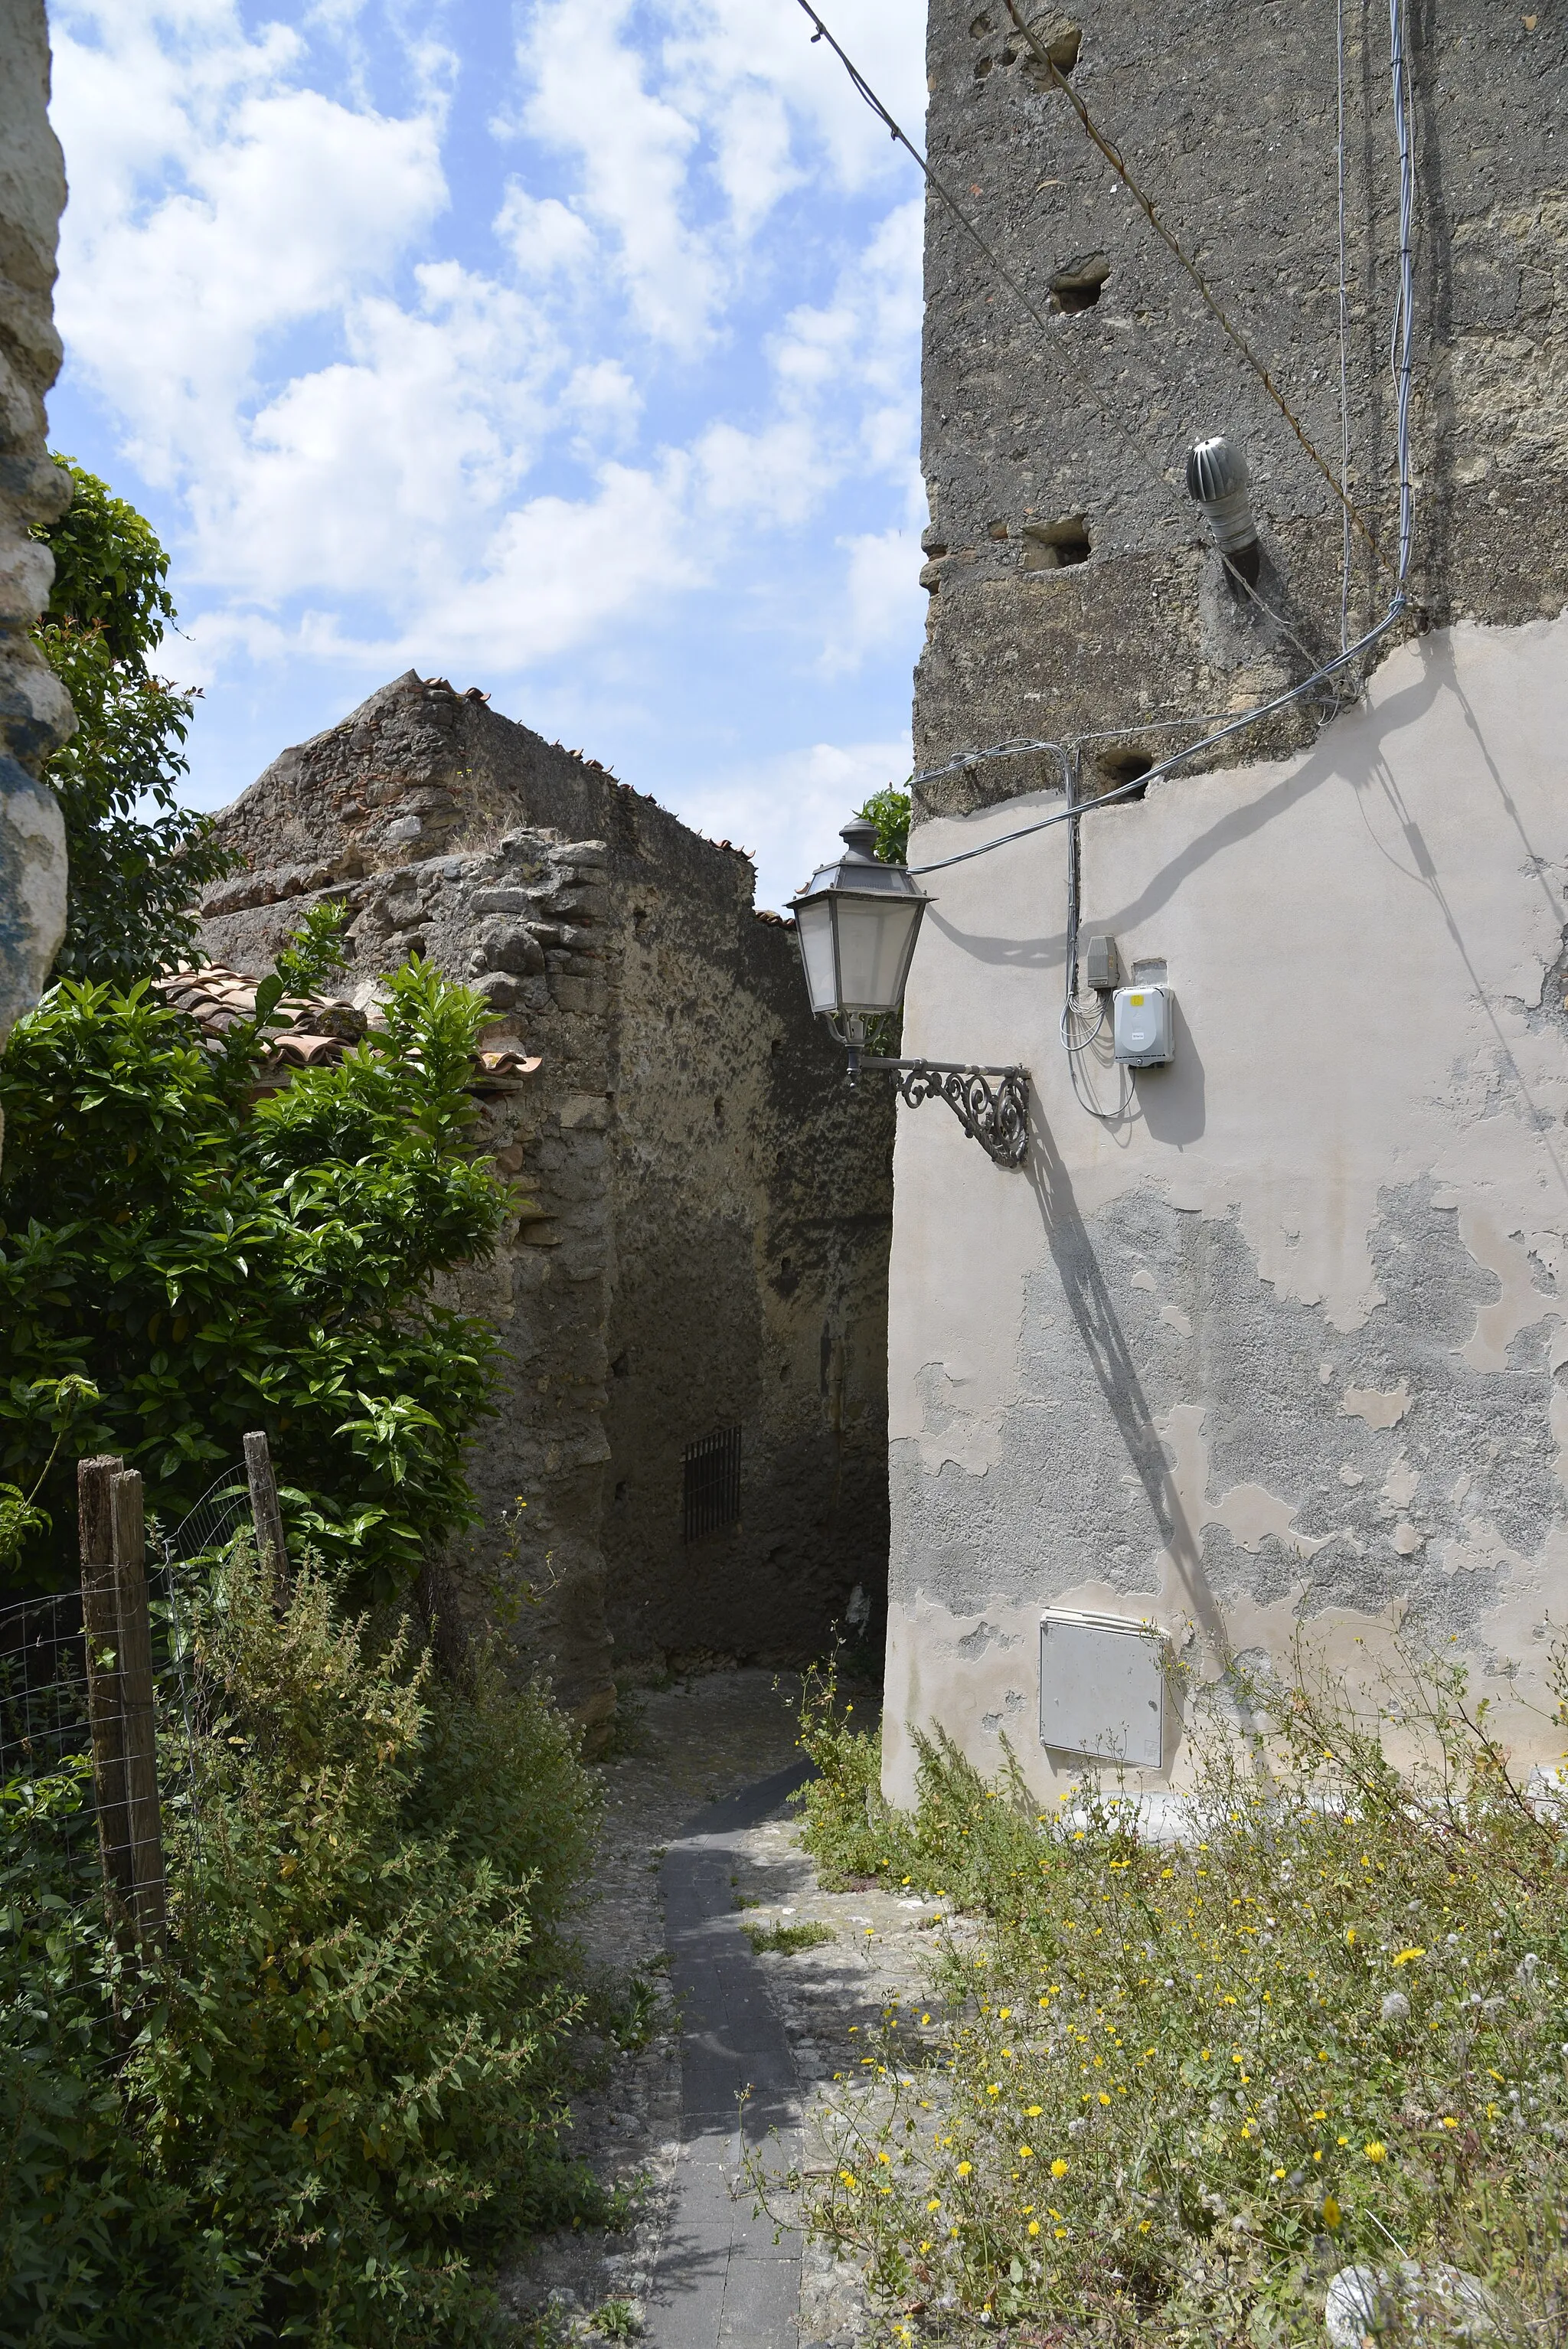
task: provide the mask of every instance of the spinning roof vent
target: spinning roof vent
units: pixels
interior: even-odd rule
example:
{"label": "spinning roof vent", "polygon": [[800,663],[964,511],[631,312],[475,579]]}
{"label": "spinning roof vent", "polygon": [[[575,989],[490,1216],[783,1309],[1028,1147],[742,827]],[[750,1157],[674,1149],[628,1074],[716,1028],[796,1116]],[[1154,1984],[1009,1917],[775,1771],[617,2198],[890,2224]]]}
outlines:
{"label": "spinning roof vent", "polygon": [[1248,584],[1255,583],[1261,565],[1261,552],[1249,494],[1250,478],[1243,455],[1222,435],[1199,441],[1188,453],[1185,471],[1188,492],[1202,509],[1225,564]]}

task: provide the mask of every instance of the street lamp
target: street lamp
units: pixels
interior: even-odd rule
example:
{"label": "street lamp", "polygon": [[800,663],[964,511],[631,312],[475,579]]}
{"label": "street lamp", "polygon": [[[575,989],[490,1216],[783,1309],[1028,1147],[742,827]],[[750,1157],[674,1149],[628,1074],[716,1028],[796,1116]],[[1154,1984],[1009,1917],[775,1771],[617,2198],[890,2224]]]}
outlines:
{"label": "street lamp", "polygon": [[891,1016],[899,1010],[928,898],[906,867],[883,864],[876,854],[876,826],[859,816],[841,828],[844,854],[817,871],[805,889],[792,901],[810,1004],[848,1050],[848,1081],[853,1088],[861,1070],[894,1073],[902,1098],[912,1107],[932,1097],[944,1099],[967,1132],[1001,1166],[1019,1165],[1026,1148],[1027,1071],[1021,1068],[975,1067],[865,1054],[866,1019]]}

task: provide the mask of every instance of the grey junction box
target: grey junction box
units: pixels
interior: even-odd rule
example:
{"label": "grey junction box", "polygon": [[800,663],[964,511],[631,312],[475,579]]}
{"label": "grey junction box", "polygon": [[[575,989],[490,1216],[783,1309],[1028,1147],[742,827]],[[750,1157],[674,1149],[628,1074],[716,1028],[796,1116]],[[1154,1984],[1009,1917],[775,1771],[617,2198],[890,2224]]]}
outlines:
{"label": "grey junction box", "polygon": [[1163,1759],[1164,1641],[1158,1630],[1148,1624],[1114,1617],[1061,1611],[1045,1614],[1041,1620],[1039,1723],[1041,1745],[1091,1759],[1121,1762],[1136,1767],[1159,1768]]}

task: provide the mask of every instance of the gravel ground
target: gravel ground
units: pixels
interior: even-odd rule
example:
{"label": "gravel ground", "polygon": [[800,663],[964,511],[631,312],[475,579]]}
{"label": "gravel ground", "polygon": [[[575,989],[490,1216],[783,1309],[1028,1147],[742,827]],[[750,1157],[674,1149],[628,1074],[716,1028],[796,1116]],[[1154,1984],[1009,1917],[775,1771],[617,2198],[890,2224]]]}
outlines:
{"label": "gravel ground", "polygon": [[[607,1979],[662,1985],[665,1948],[655,1871],[665,1843],[706,1803],[733,1795],[796,1759],[793,1677],[739,1670],[638,1692],[623,1750],[603,1764],[608,1806],[591,1906],[581,1929],[592,1964]],[[805,2117],[808,2167],[826,2158],[821,2123],[830,2099],[877,2094],[861,2086],[862,2034],[892,2002],[920,2001],[939,1909],[889,1888],[824,1893],[799,1844],[799,1826],[788,1814],[749,1831],[736,1847],[736,1929],[818,1922],[832,1930],[832,1942],[795,1953],[761,1952],[761,1962],[796,2057]],[[679,2039],[667,1999],[662,1998],[649,2037],[632,2053],[603,2044],[601,2084],[576,2100],[572,2145],[606,2185],[628,2191],[632,2216],[623,2231],[568,2230],[539,2240],[501,2279],[502,2300],[518,2317],[539,2323],[542,2340],[595,2342],[614,2335],[616,2302],[639,2320],[667,2220],[676,2151],[680,2083]],[[877,2337],[855,2271],[807,2245],[799,2341],[847,2349]],[[593,2321],[609,2308],[611,2333]]]}

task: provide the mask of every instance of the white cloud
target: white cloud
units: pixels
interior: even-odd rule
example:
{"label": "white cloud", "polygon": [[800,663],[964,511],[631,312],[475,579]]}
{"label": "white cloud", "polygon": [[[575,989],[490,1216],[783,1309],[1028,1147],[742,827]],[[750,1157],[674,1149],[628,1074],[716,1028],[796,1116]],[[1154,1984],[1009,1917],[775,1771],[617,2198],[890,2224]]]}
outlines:
{"label": "white cloud", "polygon": [[617,360],[604,358],[578,367],[562,389],[560,411],[580,428],[573,450],[581,462],[593,464],[608,450],[621,451],[634,440],[644,404],[643,396],[626,368]]}
{"label": "white cloud", "polygon": [[917,576],[923,559],[915,535],[910,531],[893,529],[840,541],[847,555],[844,608],[824,643],[821,664],[825,675],[832,676],[855,671],[872,651],[909,639],[920,625],[926,600]]}
{"label": "white cloud", "polygon": [[426,619],[427,637],[460,647],[477,664],[515,672],[589,640],[606,620],[702,582],[707,574],[686,512],[686,465],[681,458],[669,458],[657,474],[613,463],[604,466],[589,500],[542,495],[506,515],[490,540],[484,573],[468,579]]}
{"label": "white cloud", "polygon": [[[723,738],[715,696],[740,692],[734,766],[679,792],[682,813],[762,852],[765,897],[795,886],[865,792],[908,771],[908,745],[892,740],[920,626],[918,419],[921,200],[902,160],[788,0],[537,0],[520,43],[514,88],[481,94],[513,127],[493,150],[462,116],[461,17],[489,0],[269,0],[287,22],[248,32],[232,0],[54,0],[57,111],[71,179],[59,304],[71,375],[110,419],[120,486],[129,462],[178,518],[175,578],[190,632],[181,667],[211,688],[194,746],[215,722],[226,678],[266,703],[266,679],[313,667],[353,696],[411,662],[564,704],[614,667],[666,759],[696,706]],[[834,27],[914,130],[923,94],[919,30],[903,0],[839,0]],[[892,696],[817,720],[850,741],[758,757],[763,700],[889,671]],[[681,597],[703,589],[701,629],[672,630]],[[729,676],[750,662],[764,683],[756,715]]]}
{"label": "white cloud", "polygon": [[[341,309],[378,283],[447,204],[436,113],[399,120],[346,108],[314,89],[284,87],[296,45],[212,38],[193,47],[193,86],[181,93],[142,24],[106,12],[98,46],[73,40],[70,14],[57,30],[56,113],[67,154],[74,195],[63,222],[61,281],[56,306],[73,364],[119,411],[137,463],[148,479],[168,485],[232,454],[243,403],[253,388],[270,336]],[[145,119],[134,135],[110,129],[106,63],[116,70],[119,110]],[[203,32],[230,12],[203,10]]]}
{"label": "white cloud", "polygon": [[354,304],[344,319],[348,359],[290,379],[277,396],[256,410],[227,466],[209,469],[192,491],[192,571],[265,604],[299,588],[377,595],[395,611],[417,610],[460,573],[475,537],[525,475],[538,441],[537,390],[560,358],[553,336],[524,301],[449,263],[418,271],[418,308],[375,296]]}
{"label": "white cloud", "polygon": [[911,768],[908,735],[882,741],[810,744],[761,761],[741,761],[724,773],[695,783],[683,798],[683,816],[712,838],[727,838],[751,854],[758,866],[757,905],[778,910],[808,881],[814,868],[837,851],[839,827],[874,792],[891,782],[902,785]]}
{"label": "white cloud", "polygon": [[582,185],[581,204],[618,245],[618,268],[638,325],[654,337],[686,347],[702,339],[720,289],[718,271],[706,233],[686,224],[682,205],[690,154],[700,136],[697,123],[646,87],[644,59],[620,38],[631,12],[629,0],[551,0],[535,14],[519,56],[532,88],[523,119],[538,140],[575,158]]}
{"label": "white cloud", "polygon": [[556,198],[534,199],[515,178],[508,182],[504,202],[493,223],[495,233],[508,249],[519,274],[526,280],[547,279],[559,274],[578,277],[595,258],[596,245],[592,231],[582,218]]}

